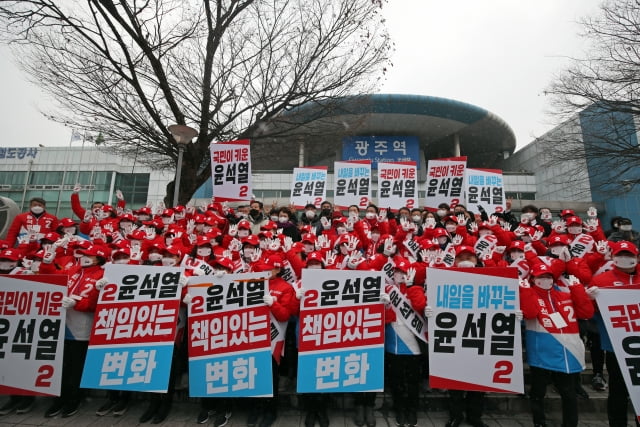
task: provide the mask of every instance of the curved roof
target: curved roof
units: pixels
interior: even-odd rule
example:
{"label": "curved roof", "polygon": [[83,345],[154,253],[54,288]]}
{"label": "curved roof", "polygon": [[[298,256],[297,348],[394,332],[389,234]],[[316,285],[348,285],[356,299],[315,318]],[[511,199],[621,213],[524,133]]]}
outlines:
{"label": "curved roof", "polygon": [[298,165],[298,141],[305,141],[306,165],[326,164],[332,166],[331,162],[340,156],[342,148],[342,138],[349,136],[416,136],[427,159],[453,156],[454,135],[458,135],[462,155],[468,156],[468,166],[486,168],[498,167],[506,152],[513,153],[516,144],[515,135],[509,126],[495,114],[476,106],[451,99],[430,96],[391,94],[375,94],[337,98],[321,103],[309,104],[290,110],[277,119],[281,124],[274,124],[281,129],[282,122],[287,122],[285,136],[256,138],[252,144],[253,170],[288,169]]}

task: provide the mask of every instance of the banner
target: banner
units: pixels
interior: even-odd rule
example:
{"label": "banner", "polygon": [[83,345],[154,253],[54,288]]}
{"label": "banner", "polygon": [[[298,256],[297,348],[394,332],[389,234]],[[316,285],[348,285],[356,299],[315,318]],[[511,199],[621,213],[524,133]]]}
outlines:
{"label": "banner", "polygon": [[359,392],[382,391],[384,387],[384,305],[379,301],[383,282],[382,272],[368,271],[314,270],[302,269],[302,285],[306,291],[301,302],[298,343],[299,347],[297,392],[302,393],[337,392]]}
{"label": "banner", "polygon": [[81,387],[86,388],[157,392],[167,392],[172,358],[178,323],[181,292],[179,281],[181,273],[179,268],[154,266],[106,264],[104,277],[109,281],[100,292],[81,383]]}
{"label": "banner", "polygon": [[452,207],[460,203],[462,195],[467,157],[463,156],[460,157],[433,159],[428,161],[428,166],[426,198],[425,207],[431,211],[436,211],[439,204],[446,203]]}
{"label": "banner", "polygon": [[[636,419],[640,422],[640,286],[626,286],[618,287],[614,286],[610,288],[600,288],[596,296],[596,301],[606,329],[610,339],[636,415]],[[617,398],[624,398],[623,395]]]}
{"label": "banner", "polygon": [[25,395],[59,396],[61,385],[66,312],[61,305],[62,299],[67,293],[67,275],[21,275],[17,276],[1,275],[0,280],[0,394]]}
{"label": "banner", "polygon": [[478,207],[482,206],[488,214],[495,212],[503,212],[505,209],[505,201],[502,171],[493,169],[479,169],[467,168],[465,174],[465,184],[466,206],[468,210],[475,212],[479,211]]}
{"label": "banner", "polygon": [[308,203],[314,204],[316,208],[320,207],[321,203],[325,200],[326,196],[327,166],[319,166],[317,167],[294,168],[293,175],[290,203],[294,205],[296,209],[302,209]]}
{"label": "banner", "polygon": [[230,201],[248,201],[252,199],[253,194],[251,182],[251,173],[250,140],[239,140],[235,141],[212,143],[210,146],[212,174],[213,196],[213,201],[217,202]]}
{"label": "banner", "polygon": [[419,168],[420,152],[418,136],[355,136],[343,138],[342,160],[349,161],[370,160],[372,169],[378,169],[378,163],[383,162],[397,162],[416,161]]}
{"label": "banner", "polygon": [[334,163],[334,206],[340,209],[346,210],[351,205],[356,205],[363,211],[371,202],[371,162],[367,160],[362,161],[343,161]]}
{"label": "banner", "polygon": [[427,268],[427,305],[433,308],[434,316],[428,319],[430,386],[435,388],[497,392],[524,393],[520,321],[516,320],[515,310],[519,310],[518,274],[515,268],[487,268],[449,269]]}
{"label": "banner", "polygon": [[380,162],[378,165],[378,206],[390,208],[391,210],[396,211],[401,207],[405,206],[411,209],[418,206],[417,179],[417,170],[415,162],[407,162],[385,163]]}
{"label": "banner", "polygon": [[189,305],[188,325],[189,359],[189,394],[193,397],[257,397],[273,395],[272,372],[270,313],[269,307],[264,303],[263,298],[268,291],[268,280],[264,277],[266,273],[247,273],[243,274],[226,274],[220,278],[213,276],[194,276],[189,279],[188,292],[192,299]]}

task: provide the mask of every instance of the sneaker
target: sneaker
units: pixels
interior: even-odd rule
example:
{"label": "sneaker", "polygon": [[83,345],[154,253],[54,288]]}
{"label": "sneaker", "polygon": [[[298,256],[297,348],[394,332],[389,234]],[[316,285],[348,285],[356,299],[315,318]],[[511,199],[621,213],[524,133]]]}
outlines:
{"label": "sneaker", "polygon": [[18,405],[16,407],[16,414],[24,414],[30,412],[34,406],[35,398],[34,396],[23,396],[19,401]]}
{"label": "sneaker", "polygon": [[121,416],[127,412],[129,405],[129,401],[127,400],[119,400],[113,408],[112,412],[114,416]]}
{"label": "sneaker", "polygon": [[199,424],[204,424],[208,422],[211,411],[207,409],[202,409],[199,413],[197,417],[196,422]]}
{"label": "sneaker", "polygon": [[410,427],[416,427],[417,425],[417,415],[415,411],[414,411],[409,410],[406,414],[405,419],[405,426]]}
{"label": "sneaker", "polygon": [[397,427],[403,427],[405,426],[405,422],[404,413],[401,411],[396,411],[396,414],[395,423]]}
{"label": "sneaker", "polygon": [[63,407],[64,406],[61,400],[57,399],[54,402],[45,413],[43,417],[50,418],[54,417],[62,413]]}
{"label": "sneaker", "polygon": [[76,414],[77,413],[80,406],[80,402],[78,401],[74,401],[63,406],[62,413],[61,417],[64,418],[70,417]]}
{"label": "sneaker", "polygon": [[8,402],[0,408],[0,415],[7,415],[11,413],[15,410],[16,410],[20,402],[20,398],[17,396],[11,396]]}
{"label": "sneaker", "polygon": [[368,427],[375,427],[376,425],[376,419],[374,413],[374,408],[371,406],[366,406],[365,409],[365,422],[367,426]]}
{"label": "sneaker", "polygon": [[605,391],[607,388],[607,383],[606,381],[600,373],[594,375],[591,382],[592,386],[593,389],[597,391]]}
{"label": "sneaker", "polygon": [[98,416],[104,416],[108,414],[112,411],[115,406],[117,402],[115,401],[109,400],[106,402],[100,407],[96,410],[95,414]]}
{"label": "sneaker", "polygon": [[221,427],[225,426],[228,422],[232,415],[232,411],[226,411],[225,413],[221,413],[217,415],[214,421],[214,426],[217,427]]}

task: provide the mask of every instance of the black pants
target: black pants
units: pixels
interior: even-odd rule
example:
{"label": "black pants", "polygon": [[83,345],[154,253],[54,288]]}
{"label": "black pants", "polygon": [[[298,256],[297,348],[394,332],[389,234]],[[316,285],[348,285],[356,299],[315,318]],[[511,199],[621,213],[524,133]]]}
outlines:
{"label": "black pants", "polygon": [[[610,427],[627,427],[628,392],[618,363],[615,354],[611,352],[606,352],[606,365],[609,376],[609,380],[608,384],[609,388],[608,392],[607,409],[609,424]],[[640,425],[636,419],[636,426]]]}
{"label": "black pants", "polygon": [[375,392],[362,392],[354,394],[354,405],[357,406],[374,407],[377,393]]}
{"label": "black pants", "polygon": [[578,423],[578,416],[577,399],[575,387],[575,375],[563,373],[535,367],[531,367],[531,378],[530,401],[534,424],[546,425],[546,419],[544,409],[544,400],[546,393],[547,385],[551,383],[555,386],[561,396],[562,410],[562,427],[577,427]]}
{"label": "black pants", "polygon": [[397,355],[386,352],[386,357],[389,361],[389,379],[394,406],[395,410],[400,412],[417,411],[419,404],[419,395],[420,385],[422,377],[421,363],[422,359],[420,355]]}
{"label": "black pants", "polygon": [[455,390],[449,390],[449,411],[451,419],[462,420],[466,411],[467,420],[474,422],[479,421],[482,416],[484,408],[484,402],[485,392]]}
{"label": "black pants", "polygon": [[88,341],[64,340],[64,351],[62,368],[61,391],[60,399],[63,404],[74,404],[79,402],[83,396],[81,392],[80,385],[89,343]]}

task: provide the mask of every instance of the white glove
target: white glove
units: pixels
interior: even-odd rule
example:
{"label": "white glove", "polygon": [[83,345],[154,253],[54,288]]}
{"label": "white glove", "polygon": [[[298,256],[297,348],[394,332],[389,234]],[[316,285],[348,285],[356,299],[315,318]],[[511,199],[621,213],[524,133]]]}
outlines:
{"label": "white glove", "polygon": [[572,257],[568,248],[568,247],[565,246],[559,255],[559,259],[565,262],[571,261]]}
{"label": "white glove", "polygon": [[328,249],[330,245],[330,242],[328,236],[320,234],[317,238],[315,245],[316,250]]}
{"label": "white glove", "polygon": [[236,224],[230,224],[228,228],[228,235],[233,237],[237,236],[237,233],[238,229]]}
{"label": "white glove", "polygon": [[286,236],[283,241],[282,246],[284,251],[287,252],[292,249],[293,242],[292,238],[290,236]]}
{"label": "white glove", "polygon": [[331,224],[328,218],[326,217],[321,217],[320,221],[322,226],[324,230],[328,230],[331,228]]}
{"label": "white glove", "polygon": [[81,186],[81,185],[77,183],[78,184],[75,184],[72,191],[74,192],[72,193],[76,193],[76,194],[80,192],[82,187]]}
{"label": "white glove", "polygon": [[223,270],[216,270],[214,274],[215,277],[218,278],[222,278],[224,276],[226,272]]}
{"label": "white glove", "polygon": [[353,216],[349,216],[346,223],[346,227],[349,232],[353,231],[355,222],[355,218]]}
{"label": "white glove", "polygon": [[408,269],[405,280],[407,286],[412,286],[413,284],[416,272],[416,268],[412,267]]}
{"label": "white glove", "polygon": [[466,226],[468,221],[468,220],[464,214],[458,214],[457,217],[458,226]]}
{"label": "white glove", "polygon": [[106,278],[102,278],[98,280],[97,280],[94,286],[95,286],[95,289],[99,291],[109,282]]}
{"label": "white glove", "polygon": [[606,255],[609,250],[609,246],[607,241],[602,240],[597,242],[596,241],[595,247],[596,245],[596,251],[601,254],[604,255]]}
{"label": "white glove", "polygon": [[435,253],[432,262],[434,264],[442,264],[446,255],[445,251],[441,250],[443,249],[438,249]]}
{"label": "white glove", "polygon": [[384,222],[388,220],[387,215],[387,209],[383,209],[385,208],[379,210],[378,221],[379,222]]}
{"label": "white glove", "polygon": [[347,263],[346,264],[349,269],[357,269],[358,266],[363,262],[364,262],[364,259],[359,251],[355,251],[349,255],[347,259]]}
{"label": "white glove", "polygon": [[596,231],[598,227],[598,223],[597,219],[593,218],[588,218],[584,223],[585,228],[587,232],[594,232]]}
{"label": "white glove", "polygon": [[55,258],[56,254],[55,252],[55,248],[51,247],[45,253],[43,257],[43,262],[46,264],[51,264]]}
{"label": "white glove", "polygon": [[121,201],[125,199],[124,198],[122,191],[119,189],[117,189],[115,193],[116,194],[116,198]]}
{"label": "white glove", "polygon": [[161,215],[162,213],[165,209],[165,205],[163,201],[159,201],[157,204],[155,212],[156,215]]}
{"label": "white glove", "polygon": [[516,310],[515,313],[516,320],[519,321],[523,320],[523,314],[522,310]]}
{"label": "white glove", "polygon": [[271,307],[276,300],[277,299],[269,294],[265,294],[263,298],[263,302],[268,306]]}
{"label": "white glove", "polygon": [[303,297],[306,291],[307,290],[303,287],[301,286],[297,288],[296,287],[295,293],[296,291],[296,298],[300,301]]}
{"label": "white glove", "polygon": [[519,226],[514,230],[514,234],[517,236],[522,236],[526,233],[526,229],[521,226]]}
{"label": "white glove", "polygon": [[386,305],[387,304],[388,304],[391,302],[389,294],[385,292],[384,292],[380,294],[380,302]]}
{"label": "white glove", "polygon": [[511,225],[510,223],[505,221],[501,223],[501,227],[504,231],[508,232],[511,231]]}
{"label": "white glove", "polygon": [[495,246],[494,251],[495,252],[501,254],[503,254],[505,252],[506,248],[506,246]]}
{"label": "white glove", "polygon": [[191,234],[194,232],[195,228],[195,221],[194,219],[190,219],[187,221],[186,230],[187,234]]}
{"label": "white glove", "polygon": [[188,293],[183,297],[182,302],[187,305],[190,305],[192,301],[192,296]]}
{"label": "white glove", "polygon": [[475,222],[471,222],[473,223],[470,223],[468,228],[472,234],[477,234],[478,230],[478,224]]}
{"label": "white glove", "polygon": [[596,286],[592,286],[588,288],[587,287],[586,292],[588,296],[591,300],[595,300],[599,292],[599,288]]}
{"label": "white glove", "polygon": [[558,221],[553,221],[551,226],[553,230],[557,233],[565,233],[566,231],[566,222],[563,220],[556,220]]}
{"label": "white glove", "polygon": [[65,296],[65,297],[62,298],[62,307],[66,309],[71,308],[72,308],[75,306],[77,302],[75,298]]}
{"label": "white glove", "polygon": [[324,262],[326,267],[334,265],[336,261],[336,254],[331,251],[327,251],[325,255],[325,259]]}
{"label": "white glove", "polygon": [[233,238],[235,239],[232,239],[228,246],[228,250],[232,252],[239,252],[242,247],[242,243],[237,238]]}
{"label": "white glove", "polygon": [[536,231],[535,231],[531,237],[532,241],[539,241],[543,236],[543,231],[538,230]]}
{"label": "white glove", "polygon": [[130,254],[130,260],[136,261],[140,261],[142,256],[142,254],[139,247],[134,247],[136,248],[132,248]]}
{"label": "white glove", "polygon": [[490,215],[488,219],[488,223],[492,226],[494,226],[498,224],[498,216],[494,215]]}
{"label": "white glove", "polygon": [[347,250],[350,252],[356,250],[357,246],[359,243],[359,239],[355,236],[349,236],[347,239]]}
{"label": "white glove", "polygon": [[181,287],[185,287],[187,285],[189,278],[183,274],[182,274],[179,279],[179,284]]}
{"label": "white glove", "polygon": [[435,218],[431,217],[429,217],[425,220],[424,227],[425,228],[430,229],[434,229],[436,225],[436,221]]}
{"label": "white glove", "polygon": [[434,312],[431,306],[426,306],[424,310],[424,314],[426,318],[430,318],[433,317],[434,313]]}
{"label": "white glove", "polygon": [[595,219],[597,216],[598,212],[596,208],[594,207],[589,207],[587,211],[587,217]]}
{"label": "white glove", "polygon": [[568,285],[569,287],[577,285],[581,284],[577,277],[573,275],[569,275],[568,278]]}
{"label": "white glove", "polygon": [[188,233],[187,239],[191,245],[195,245],[197,241],[197,235],[192,233],[190,233],[189,235]]}
{"label": "white glove", "polygon": [[396,252],[396,246],[393,242],[393,238],[391,237],[387,237],[384,242],[383,252],[385,256],[390,256]]}
{"label": "white glove", "polygon": [[519,286],[522,288],[530,288],[530,285],[528,281],[524,279],[520,279],[519,282]]}
{"label": "white glove", "polygon": [[458,234],[457,235],[453,237],[451,243],[453,246],[457,246],[461,244],[463,240],[463,236]]}
{"label": "white glove", "polygon": [[250,258],[251,263],[252,262],[256,262],[260,260],[262,256],[262,251],[260,248],[256,248]]}

